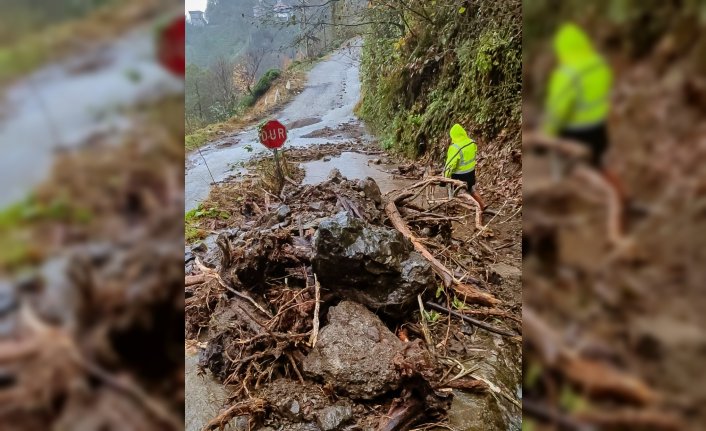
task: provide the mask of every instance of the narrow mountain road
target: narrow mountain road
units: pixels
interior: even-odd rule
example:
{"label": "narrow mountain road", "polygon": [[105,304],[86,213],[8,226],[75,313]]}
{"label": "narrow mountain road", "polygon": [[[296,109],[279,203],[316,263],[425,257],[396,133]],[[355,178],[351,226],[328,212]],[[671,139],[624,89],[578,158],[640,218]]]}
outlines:
{"label": "narrow mountain road", "polygon": [[[360,63],[360,40],[355,40],[347,47],[341,48],[319,63],[309,72],[307,84],[304,90],[279,112],[273,116],[289,127],[286,147],[301,147],[331,142],[341,142],[351,139],[344,133],[330,137],[305,137],[313,132],[327,128],[335,130],[344,124],[358,121],[354,115],[353,110],[360,97],[359,67]],[[207,197],[213,180],[221,181],[234,173],[235,166],[267,150],[259,144],[256,127],[254,124],[245,130],[216,140],[187,156],[185,179],[185,210],[188,211],[196,207],[198,203]],[[237,141],[236,145],[225,147],[220,145],[224,140]]]}
{"label": "narrow mountain road", "polygon": [[183,93],[183,81],[169,74],[155,59],[153,34],[149,28],[141,27],[110,43],[92,48],[88,52],[73,56],[59,63],[46,66],[6,89],[0,104],[0,150],[2,154],[0,174],[0,209],[25,198],[48,174],[55,159],[56,152],[65,149],[74,149],[86,144],[94,135],[105,135],[120,143],[120,136],[133,125],[130,116],[131,109],[139,105],[169,95]]}

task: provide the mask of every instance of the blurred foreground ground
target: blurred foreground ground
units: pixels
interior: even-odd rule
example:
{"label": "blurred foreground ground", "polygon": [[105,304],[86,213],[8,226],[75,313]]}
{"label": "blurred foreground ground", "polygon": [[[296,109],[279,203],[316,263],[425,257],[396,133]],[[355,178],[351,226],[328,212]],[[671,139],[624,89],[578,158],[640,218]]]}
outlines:
{"label": "blurred foreground ground", "polygon": [[704,8],[697,2],[629,2],[562,3],[547,17],[549,2],[525,1],[524,122],[528,130],[536,125],[541,111],[542,92],[552,63],[550,36],[559,20],[571,17],[591,34],[615,69],[616,81],[609,127],[611,146],[607,156],[608,163],[626,183],[633,198],[648,210],[641,217],[632,214],[629,224],[630,241],[619,248],[609,247],[605,232],[607,209],[603,193],[570,172],[558,179],[552,177],[549,155],[525,152],[523,164],[525,210],[524,214],[525,262],[523,270],[524,338],[524,416],[527,429],[607,429],[630,430],[702,429],[706,421],[706,382],[702,368],[706,346],[705,292],[706,204],[706,32]]}
{"label": "blurred foreground ground", "polygon": [[[15,14],[3,18],[42,23],[42,28],[24,29],[18,37],[3,39],[0,114],[0,169],[4,186],[0,196],[0,410],[0,428],[12,430],[57,429],[94,430],[98,429],[169,430],[183,429],[183,311],[181,249],[183,238],[183,81],[162,68],[154,56],[165,47],[155,44],[163,22],[181,14],[181,2],[163,1],[92,2],[96,6],[56,22],[41,20],[37,2],[16,5]],[[48,7],[61,2],[46,2]]]}

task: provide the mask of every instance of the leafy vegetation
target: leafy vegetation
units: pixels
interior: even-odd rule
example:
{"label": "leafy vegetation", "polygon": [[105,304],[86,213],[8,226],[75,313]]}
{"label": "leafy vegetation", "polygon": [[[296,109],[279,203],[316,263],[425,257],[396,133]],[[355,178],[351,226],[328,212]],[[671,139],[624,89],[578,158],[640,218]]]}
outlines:
{"label": "leafy vegetation", "polygon": [[90,211],[79,206],[71,204],[68,199],[55,198],[47,203],[39,201],[33,197],[30,197],[0,210],[0,273],[26,265],[39,256],[36,250],[35,242],[28,240],[29,230],[48,222],[59,222],[81,224],[89,223],[93,217]]}
{"label": "leafy vegetation", "polygon": [[239,106],[239,109],[243,109],[254,105],[260,97],[261,97],[268,91],[275,80],[281,75],[281,71],[277,69],[270,69],[262,76],[254,87],[252,93],[243,98]]}
{"label": "leafy vegetation", "polygon": [[270,69],[263,75],[253,89],[253,93],[252,95],[256,98],[261,97],[270,87],[273,81],[281,75],[281,71],[277,69]]}
{"label": "leafy vegetation", "polygon": [[438,322],[441,317],[441,314],[434,310],[429,311],[423,310],[422,309],[422,314],[424,318],[424,319],[427,323],[432,325]]}
{"label": "leafy vegetation", "polygon": [[92,215],[88,211],[70,204],[68,199],[55,198],[50,203],[44,203],[37,200],[30,196],[29,198],[7,207],[0,211],[0,231],[8,230],[20,227],[25,224],[45,220],[63,221],[72,222],[85,222],[90,221]]}
{"label": "leafy vegetation", "polygon": [[116,3],[116,0],[82,0],[66,1],[24,0],[3,2],[2,13],[0,20],[0,44],[9,44],[17,42],[30,35],[38,28],[45,28],[72,20],[78,19],[100,7],[112,3]]}
{"label": "leafy vegetation", "polygon": [[202,219],[219,219],[226,220],[231,217],[229,212],[212,207],[204,208],[201,205],[185,213],[185,239],[188,244],[199,239],[203,239],[206,235],[206,233],[199,225],[199,221]]}
{"label": "leafy vegetation", "polygon": [[363,96],[357,112],[382,139],[384,146],[399,150],[410,156],[419,156],[428,152],[439,158],[446,147],[448,129],[455,123],[461,123],[478,138],[492,139],[503,131],[519,142],[520,123],[522,30],[521,5],[519,0],[490,1],[424,0],[418,2],[390,1],[372,5],[366,12],[368,20],[372,22],[364,43],[361,75]]}

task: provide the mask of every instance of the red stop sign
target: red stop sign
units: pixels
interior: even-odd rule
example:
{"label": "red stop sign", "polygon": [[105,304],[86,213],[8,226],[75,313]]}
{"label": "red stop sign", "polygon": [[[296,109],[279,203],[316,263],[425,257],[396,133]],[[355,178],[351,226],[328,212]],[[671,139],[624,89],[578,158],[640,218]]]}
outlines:
{"label": "red stop sign", "polygon": [[161,65],[175,75],[183,77],[185,74],[185,16],[180,16],[171,21],[163,28],[159,31],[157,43],[157,58]]}
{"label": "red stop sign", "polygon": [[276,120],[269,120],[260,130],[260,142],[269,149],[277,149],[282,147],[287,137],[287,131],[285,126]]}

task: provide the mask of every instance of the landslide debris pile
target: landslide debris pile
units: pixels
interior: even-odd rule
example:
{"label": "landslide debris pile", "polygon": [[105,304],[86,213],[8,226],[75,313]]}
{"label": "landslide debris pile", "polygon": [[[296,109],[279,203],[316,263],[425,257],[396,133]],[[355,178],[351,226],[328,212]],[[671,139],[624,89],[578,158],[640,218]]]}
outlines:
{"label": "landslide debris pile", "polygon": [[[373,178],[350,182],[334,169],[323,184],[285,188],[280,202],[265,201],[265,192],[256,203],[260,210],[243,215],[241,224],[221,232],[208,248],[204,243],[186,251],[186,339],[200,340],[200,366],[223,383],[231,391],[230,401],[204,429],[220,429],[231,423],[236,429],[331,430],[407,430],[415,425],[444,422],[453,403],[452,388],[473,392],[478,398],[478,406],[494,406],[500,427],[487,420],[481,429],[504,429],[503,414],[519,416],[519,404],[514,395],[518,381],[506,367],[519,371],[519,358],[499,361],[498,345],[518,350],[517,307],[501,303],[482,281],[454,274],[448,284],[436,277],[448,268],[433,264],[415,244],[417,232],[427,228],[425,244],[438,244],[438,258],[450,263],[447,253],[459,245],[439,227],[449,223],[441,212],[400,231],[389,218],[390,205],[410,216],[404,205],[414,206],[407,193],[386,202]],[[448,311],[453,298],[458,314],[470,320],[470,315],[497,318],[475,329],[429,307]],[[492,356],[494,366],[471,366],[467,363],[473,342],[483,344],[481,357],[473,357],[479,363]],[[457,292],[465,288],[470,294],[464,297]],[[455,198],[448,202],[449,207],[462,200]],[[494,307],[475,306],[474,301]],[[506,399],[516,401],[505,408]],[[466,209],[462,205],[450,214]],[[404,225],[408,222],[397,212]]]}

